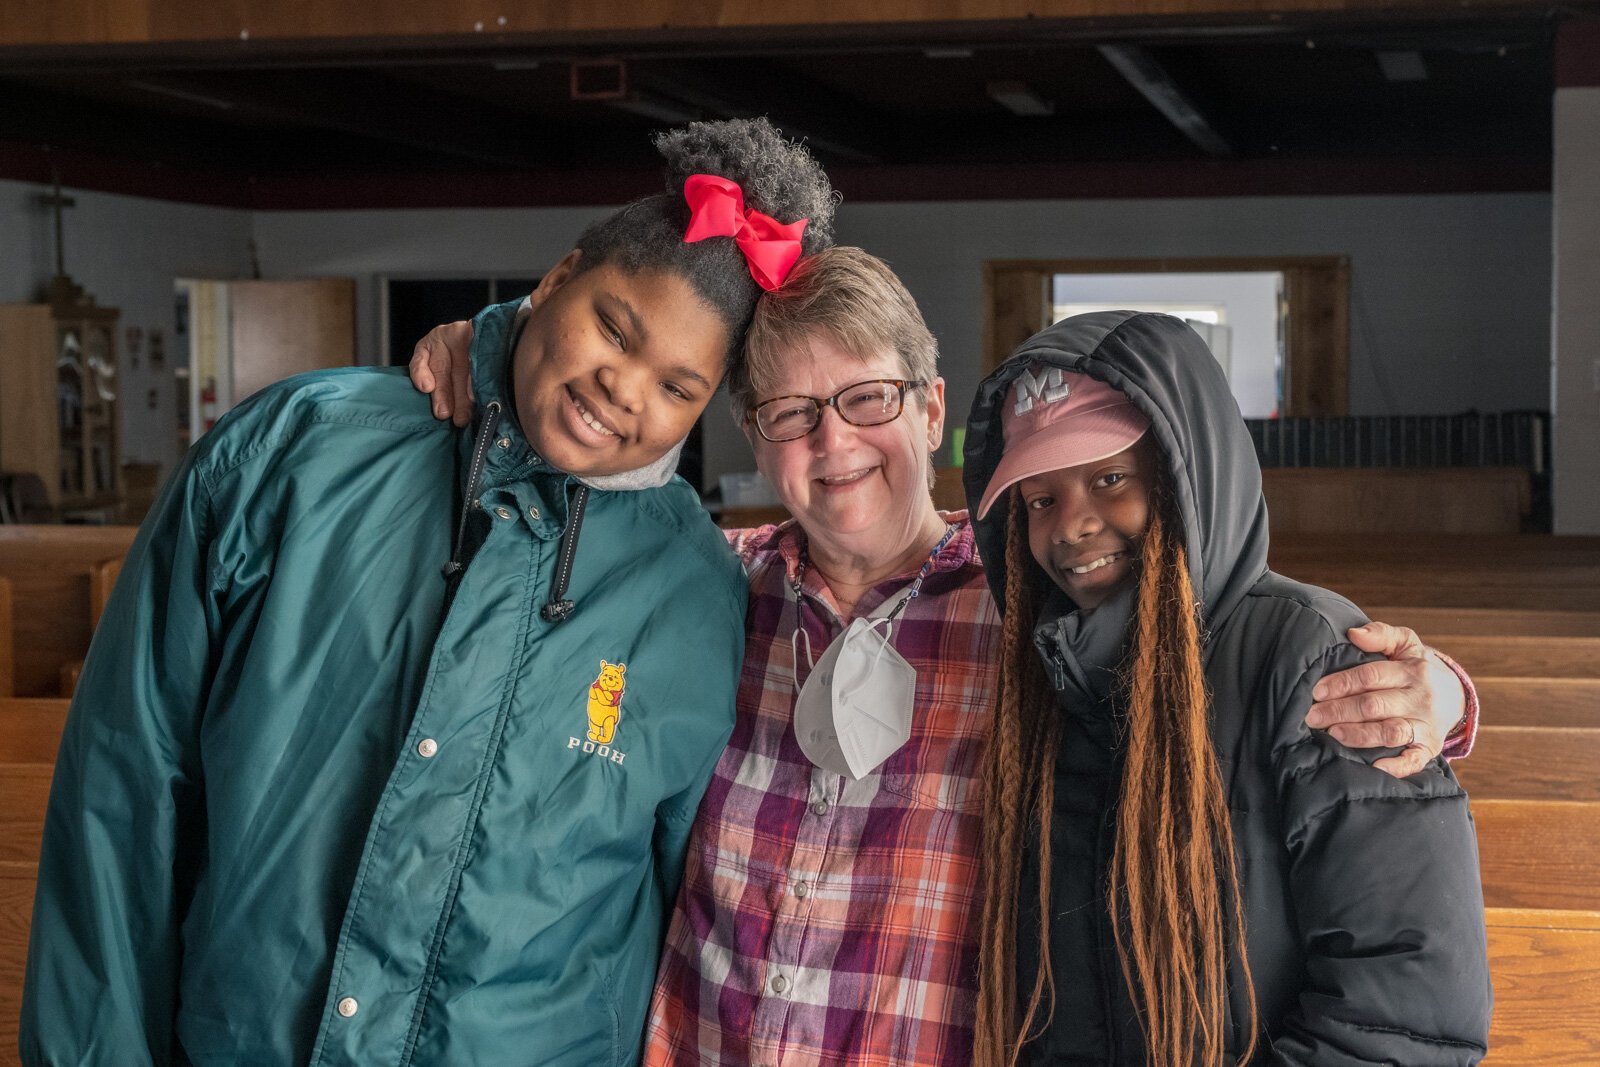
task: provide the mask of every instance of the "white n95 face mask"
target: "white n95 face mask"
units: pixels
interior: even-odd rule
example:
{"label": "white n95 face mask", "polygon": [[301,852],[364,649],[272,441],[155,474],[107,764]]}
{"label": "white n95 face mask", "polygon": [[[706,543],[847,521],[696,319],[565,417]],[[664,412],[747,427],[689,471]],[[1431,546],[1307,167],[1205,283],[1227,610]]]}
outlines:
{"label": "white n95 face mask", "polygon": [[829,772],[858,780],[875,770],[910,738],[916,671],[888,642],[891,618],[856,618],[827,648],[798,693],[793,724],[802,751],[813,764]]}
{"label": "white n95 face mask", "polygon": [[[829,645],[798,692],[792,722],[802,751],[813,764],[823,770],[857,781],[877,769],[910,738],[917,671],[889,643],[894,618],[917,596],[936,559],[957,532],[949,525],[907,590],[887,600],[867,617],[854,619]],[[811,656],[810,640],[800,620],[804,558],[800,573],[790,584],[796,611],[796,625],[790,640],[798,680],[799,656],[797,639],[804,637],[808,662]]]}

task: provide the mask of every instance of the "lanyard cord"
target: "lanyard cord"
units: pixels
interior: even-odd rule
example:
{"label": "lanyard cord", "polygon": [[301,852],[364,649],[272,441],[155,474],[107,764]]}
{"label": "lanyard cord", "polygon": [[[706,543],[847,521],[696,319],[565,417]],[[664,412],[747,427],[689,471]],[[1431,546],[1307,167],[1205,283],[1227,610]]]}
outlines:
{"label": "lanyard cord", "polygon": [[[794,652],[796,670],[798,665],[797,637],[804,637],[808,662],[815,667],[809,635],[804,628],[801,607],[803,579],[809,566],[809,553],[802,543],[796,573],[790,582],[795,604],[795,623],[791,638],[791,647]],[[891,624],[913,599],[919,595],[923,581],[931,573],[937,557],[946,547],[956,532],[956,526],[947,524],[947,529],[922,565],[908,592],[900,597],[898,602],[882,620]],[[889,640],[886,633],[885,644]]]}

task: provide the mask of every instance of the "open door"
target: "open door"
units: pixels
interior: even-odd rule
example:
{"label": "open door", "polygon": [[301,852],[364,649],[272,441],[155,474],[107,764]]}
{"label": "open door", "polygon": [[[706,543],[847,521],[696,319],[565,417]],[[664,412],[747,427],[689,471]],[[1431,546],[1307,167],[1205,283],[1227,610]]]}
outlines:
{"label": "open door", "polygon": [[351,365],[355,362],[355,281],[346,277],[285,281],[239,281],[229,283],[233,358],[232,399],[235,404],[274,382],[304,371]]}
{"label": "open door", "polygon": [[1052,322],[1052,285],[1057,274],[1099,274],[1273,272],[1283,275],[1283,311],[1284,359],[1279,413],[1285,416],[1324,416],[1349,414],[1349,301],[1350,267],[1348,257],[1235,257],[1207,259],[1061,260],[991,261],[985,264],[985,376],[1000,364],[1023,340]]}
{"label": "open door", "polygon": [[179,341],[184,350],[175,369],[180,399],[178,442],[180,451],[234,405],[273,382],[301,372],[354,364],[356,344],[355,311],[356,286],[353,278],[326,278],[282,281],[220,281],[178,279]]}

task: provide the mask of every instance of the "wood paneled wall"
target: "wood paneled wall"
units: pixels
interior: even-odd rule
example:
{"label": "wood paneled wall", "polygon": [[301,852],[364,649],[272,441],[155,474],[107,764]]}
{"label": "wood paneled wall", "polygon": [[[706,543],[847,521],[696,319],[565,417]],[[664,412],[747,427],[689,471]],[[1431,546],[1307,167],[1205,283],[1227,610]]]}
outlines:
{"label": "wood paneled wall", "polygon": [[809,25],[853,26],[1038,19],[1244,19],[1280,21],[1283,17],[1369,13],[1389,15],[1542,10],[1546,5],[1506,0],[1253,0],[881,0],[874,4],[848,4],[840,0],[590,0],[584,4],[539,0],[376,0],[365,4],[309,3],[300,0],[7,0],[0,0],[0,46],[53,46],[216,41],[378,39],[487,38],[486,43],[506,43],[506,35],[581,34],[668,29],[711,30]]}

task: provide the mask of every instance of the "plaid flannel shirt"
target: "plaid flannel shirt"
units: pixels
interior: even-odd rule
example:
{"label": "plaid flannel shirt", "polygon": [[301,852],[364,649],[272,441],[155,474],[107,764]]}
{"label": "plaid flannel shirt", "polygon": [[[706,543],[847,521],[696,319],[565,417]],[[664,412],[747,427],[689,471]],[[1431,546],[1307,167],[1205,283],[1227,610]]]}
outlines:
{"label": "plaid flannel shirt", "polygon": [[[803,653],[797,665],[791,645],[797,610],[791,588],[800,560],[802,535],[794,523],[728,532],[750,580],[746,647],[734,730],[703,801],[689,843],[683,882],[667,935],[645,1040],[645,1067],[889,1067],[963,1067],[970,1062],[977,969],[983,750],[992,710],[1001,627],[964,511],[945,515],[959,528],[894,626],[893,645],[918,671],[911,738],[878,771],[856,782],[814,768],[800,749],[791,725],[795,694],[810,672]],[[817,658],[842,628],[836,603],[813,567],[805,571],[798,614]],[[1467,730],[1447,748],[1447,755],[1465,755],[1475,734],[1478,704],[1469,679],[1452,663],[1468,692]],[[856,607],[864,615],[910,584],[915,571],[874,587]]]}
{"label": "plaid flannel shirt", "polygon": [[[800,750],[790,723],[797,685],[810,674],[802,643],[798,669],[790,646],[797,606],[790,587],[800,558],[801,535],[793,524],[738,532],[733,544],[746,563],[751,589],[736,727],[701,806],[667,940],[646,1039],[645,1063],[789,1067],[911,1064],[956,1067],[970,1062],[977,956],[982,754],[992,710],[999,623],[964,512],[946,516],[958,529],[893,627],[893,646],[918,672],[911,739],[877,771],[856,782],[815,769]],[[802,584],[801,617],[817,658],[842,628],[835,600],[811,567]],[[874,587],[856,607],[864,615],[912,582],[915,572]]]}

